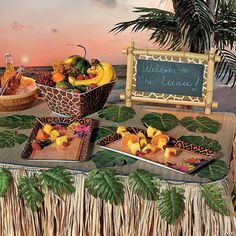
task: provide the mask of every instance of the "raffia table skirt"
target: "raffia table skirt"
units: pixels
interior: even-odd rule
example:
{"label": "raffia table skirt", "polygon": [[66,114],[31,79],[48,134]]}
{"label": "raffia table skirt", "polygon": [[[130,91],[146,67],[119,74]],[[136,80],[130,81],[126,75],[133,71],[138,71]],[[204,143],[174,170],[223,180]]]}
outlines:
{"label": "raffia table skirt", "polygon": [[[216,236],[234,235],[236,232],[236,220],[231,199],[231,180],[236,178],[236,171],[235,167],[236,159],[236,139],[233,144],[236,124],[234,114],[215,113],[210,117],[222,123],[222,127],[218,134],[214,136],[208,135],[216,139],[221,144],[225,162],[230,163],[232,151],[232,146],[234,147],[233,154],[234,159],[231,163],[231,172],[227,178],[219,181],[210,183],[218,186],[222,189],[224,198],[228,204],[230,216],[224,216],[213,211],[206,205],[201,193],[201,183],[206,183],[210,180],[199,178],[197,175],[193,176],[180,174],[157,167],[138,161],[130,165],[114,168],[124,177],[124,198],[122,204],[117,206],[106,203],[100,199],[92,197],[86,190],[84,186],[84,182],[87,171],[96,168],[92,161],[71,164],[69,163],[31,162],[20,159],[20,154],[25,145],[19,145],[15,148],[8,149],[6,148],[0,150],[0,167],[6,168],[11,171],[13,180],[5,197],[0,198],[0,236],[75,236],[79,235],[84,236],[119,236]],[[127,173],[141,168],[156,174],[160,175],[161,179],[168,179],[168,182],[161,181],[161,189],[167,188],[169,183],[177,185],[185,190],[185,209],[184,214],[178,222],[174,225],[167,224],[165,220],[162,220],[158,212],[156,203],[152,201],[142,200],[130,192],[127,181]],[[37,212],[34,213],[26,207],[24,201],[19,197],[18,186],[19,180],[21,176],[29,175],[37,175],[40,170],[58,165],[62,165],[69,169],[74,176],[75,182],[76,192],[70,195],[60,198],[56,196],[50,191],[44,195],[44,202]],[[170,113],[174,114],[179,118],[190,115],[195,117],[200,114],[198,112],[176,111],[169,109],[157,109],[143,106],[141,107],[135,107],[137,116],[133,119],[123,124],[126,125],[131,124],[139,127],[141,124],[140,120],[143,115],[149,112]],[[34,108],[19,112],[16,114],[33,115],[40,117],[53,115],[44,102],[40,101]],[[178,127],[170,131],[170,135],[177,137],[180,135],[191,135],[188,131]],[[89,156],[101,149],[94,144],[89,151]],[[111,125],[108,121],[101,120],[100,125]],[[13,113],[1,113],[0,117],[15,114]],[[90,116],[97,119],[99,115],[95,114]],[[30,130],[22,131],[28,136]]]}
{"label": "raffia table skirt", "polygon": [[[98,198],[95,198],[88,194],[84,187],[85,173],[72,171],[75,179],[76,192],[70,195],[59,198],[48,191],[44,196],[44,204],[38,211],[34,213],[24,205],[24,201],[19,196],[18,188],[17,184],[21,176],[30,175],[36,175],[40,169],[11,166],[2,166],[11,170],[12,176],[14,180],[5,197],[0,199],[0,235],[13,236],[78,236],[94,235],[109,236],[157,236],[176,236],[180,235],[187,236],[214,236],[233,235],[236,231],[236,220],[230,195],[230,189],[226,180],[219,181],[214,183],[223,190],[223,196],[229,206],[230,216],[224,216],[214,212],[206,205],[201,195],[201,184],[181,183],[176,184],[185,190],[185,209],[183,217],[174,225],[167,224],[159,215],[155,202],[140,199],[130,192],[127,181],[127,177],[124,177],[124,199],[122,204],[117,206],[106,203]],[[168,188],[169,182],[161,181],[161,189]]]}

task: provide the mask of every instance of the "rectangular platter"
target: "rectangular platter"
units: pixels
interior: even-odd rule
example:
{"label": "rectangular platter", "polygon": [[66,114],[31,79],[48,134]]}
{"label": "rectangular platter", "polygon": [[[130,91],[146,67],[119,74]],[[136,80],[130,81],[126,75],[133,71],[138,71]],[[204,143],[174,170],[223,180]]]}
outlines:
{"label": "rectangular platter", "polygon": [[[164,151],[160,150],[153,154],[145,154],[145,156],[137,156],[132,154],[127,146],[122,146],[121,141],[121,134],[114,133],[99,141],[98,144],[103,148],[109,150],[129,156],[136,159],[150,163],[157,166],[184,174],[190,174],[194,172],[214,159],[219,158],[221,154],[210,150],[200,146],[194,145],[188,142],[181,141],[171,137],[167,145],[167,146],[176,148],[178,154],[174,157],[166,159],[164,156]],[[146,130],[134,127],[128,127],[127,130],[131,133],[136,133],[142,131],[146,135]]]}
{"label": "rectangular platter", "polygon": [[[94,120],[90,118],[82,118],[74,117],[70,118],[52,117],[44,117],[37,120],[35,125],[21,155],[22,159],[42,161],[84,161],[88,159],[87,154],[91,133],[94,125]],[[66,127],[74,122],[78,122],[80,125],[84,125],[88,127],[88,130],[83,137],[78,137],[73,134],[68,135],[69,143],[67,147],[53,143],[47,146],[40,150],[33,150],[31,145],[36,139],[37,134],[39,129],[44,126],[41,124],[45,124],[62,125]]]}

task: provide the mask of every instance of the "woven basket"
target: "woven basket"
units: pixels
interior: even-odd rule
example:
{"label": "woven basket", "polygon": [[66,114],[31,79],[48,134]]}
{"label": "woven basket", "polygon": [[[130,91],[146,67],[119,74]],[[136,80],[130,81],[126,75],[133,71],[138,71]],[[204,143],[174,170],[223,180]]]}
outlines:
{"label": "woven basket", "polygon": [[96,112],[102,109],[105,104],[108,97],[116,81],[111,82],[93,89],[89,91],[84,93],[78,94],[64,90],[39,84],[36,83],[42,95],[45,97],[47,104],[52,111],[61,115],[69,117],[74,116],[81,118]]}
{"label": "woven basket", "polygon": [[[37,101],[38,93],[37,87],[35,85],[35,87],[33,90],[23,94],[17,95],[6,95],[0,96],[0,111],[14,111],[26,109],[30,107]],[[26,77],[24,77],[25,79],[30,80],[34,83],[34,80],[30,78]]]}

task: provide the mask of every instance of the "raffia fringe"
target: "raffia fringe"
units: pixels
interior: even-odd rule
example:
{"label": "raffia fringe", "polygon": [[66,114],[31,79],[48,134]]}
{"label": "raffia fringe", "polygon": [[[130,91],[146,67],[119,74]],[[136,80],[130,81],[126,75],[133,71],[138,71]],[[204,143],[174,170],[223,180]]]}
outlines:
{"label": "raffia fringe", "polygon": [[[124,181],[125,189],[124,200],[121,205],[115,206],[94,198],[84,190],[84,174],[75,174],[75,180],[76,192],[71,195],[58,198],[50,191],[46,192],[43,205],[36,213],[32,213],[25,205],[23,200],[19,197],[18,186],[19,178],[24,175],[33,175],[38,173],[33,170],[16,170],[12,169],[13,183],[9,189],[5,197],[0,198],[0,235],[4,236],[94,236],[98,235],[105,236],[176,236],[180,235],[187,236],[212,236],[233,235],[236,231],[236,218],[234,215],[233,206],[230,197],[230,190],[227,182],[223,181],[215,183],[223,189],[224,197],[228,203],[230,212],[230,217],[224,216],[212,211],[205,203],[201,195],[200,184],[182,184],[178,185],[185,190],[185,209],[184,214],[178,222],[174,225],[168,225],[165,221],[160,218],[155,202],[142,200],[130,192],[128,186],[126,176]],[[161,189],[167,188],[169,183],[161,182]]]}

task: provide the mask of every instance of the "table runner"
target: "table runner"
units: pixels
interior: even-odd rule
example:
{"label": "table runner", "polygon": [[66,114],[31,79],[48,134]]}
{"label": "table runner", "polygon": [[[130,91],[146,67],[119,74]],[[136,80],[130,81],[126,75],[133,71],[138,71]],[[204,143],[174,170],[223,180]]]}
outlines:
{"label": "table runner", "polygon": [[[21,153],[24,147],[24,144],[20,145],[17,145],[13,148],[8,148],[0,149],[0,163],[4,164],[8,164],[28,166],[37,168],[38,167],[52,167],[62,165],[69,169],[81,171],[88,171],[97,167],[95,165],[92,161],[80,162],[58,162],[34,161],[24,160],[20,158]],[[218,112],[208,116],[212,119],[220,122],[222,126],[220,130],[217,134],[205,134],[207,137],[215,139],[222,145],[222,152],[224,155],[223,159],[228,163],[230,162],[233,143],[234,135],[235,135],[236,121],[235,115],[231,113],[222,113]],[[200,178],[196,175],[181,174],[174,171],[165,169],[142,161],[137,161],[137,162],[123,166],[119,166],[113,167],[121,174],[127,174],[131,171],[142,168],[160,176],[163,179],[178,181],[193,182],[205,182],[209,180]],[[174,114],[179,119],[180,119],[186,116],[190,116],[195,117],[202,114],[202,112],[190,110],[181,110],[166,108],[162,108],[154,106],[142,106],[136,105],[134,108],[136,112],[136,116],[134,118],[122,123],[123,124],[128,126],[132,125],[133,126],[142,127],[141,118],[146,114],[151,112],[166,113]],[[29,109],[17,112],[17,114],[34,115],[38,117],[49,116],[56,116],[47,106],[43,100],[38,100],[37,104],[33,107]],[[167,133],[169,135],[176,138],[182,135],[203,135],[200,133],[196,133],[190,132],[185,128],[181,126],[178,126]],[[101,125],[110,126],[115,126],[113,122],[98,118],[98,114],[96,113],[89,116],[97,120]],[[88,152],[89,157],[97,152],[97,151],[102,150],[99,146],[91,142]],[[16,112],[8,112],[6,113],[1,113],[0,117],[16,114]],[[30,136],[31,129],[28,130],[20,130],[20,132]],[[0,131],[5,130],[2,127]]]}

